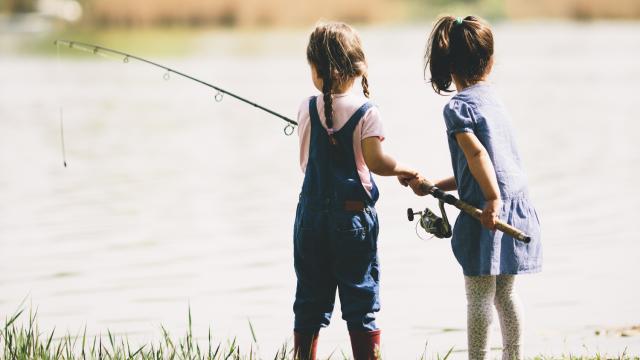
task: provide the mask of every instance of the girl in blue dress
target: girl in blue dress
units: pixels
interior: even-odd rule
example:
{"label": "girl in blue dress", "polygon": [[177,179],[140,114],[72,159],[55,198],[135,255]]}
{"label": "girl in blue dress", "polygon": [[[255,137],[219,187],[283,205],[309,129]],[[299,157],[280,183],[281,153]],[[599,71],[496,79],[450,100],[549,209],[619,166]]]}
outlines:
{"label": "girl in blue dress", "polygon": [[[463,270],[468,303],[467,320],[469,359],[486,359],[489,349],[489,330],[495,305],[500,322],[503,342],[503,359],[521,359],[522,310],[514,289],[515,275],[540,272],[542,263],[539,220],[528,194],[527,180],[515,142],[511,122],[504,106],[486,81],[493,64],[493,34],[487,23],[476,17],[456,18],[446,15],[437,21],[430,35],[425,56],[425,74],[429,71],[431,85],[438,94],[453,92],[450,88],[453,83],[457,92],[443,109],[454,176],[437,182],[435,186],[447,191],[457,190],[462,200],[483,210],[480,222],[465,213],[459,214],[453,230],[452,249]],[[531,242],[526,244],[494,229],[498,218],[531,236]],[[426,180],[419,178],[409,183],[416,194],[423,195],[420,184]]]}

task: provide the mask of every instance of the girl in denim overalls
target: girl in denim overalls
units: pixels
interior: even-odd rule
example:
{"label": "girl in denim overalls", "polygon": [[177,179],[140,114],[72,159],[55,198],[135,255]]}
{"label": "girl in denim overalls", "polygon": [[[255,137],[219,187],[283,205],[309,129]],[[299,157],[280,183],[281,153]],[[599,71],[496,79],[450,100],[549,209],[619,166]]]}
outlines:
{"label": "girl in denim overalls", "polygon": [[[499,315],[503,344],[503,360],[521,359],[522,312],[514,287],[515,275],[540,272],[542,264],[542,250],[538,217],[528,194],[527,181],[515,143],[510,119],[503,105],[486,81],[493,64],[493,37],[491,29],[480,18],[469,16],[463,19],[446,16],[438,20],[430,36],[425,57],[433,88],[437,93],[450,92],[449,87],[454,83],[457,93],[444,108],[444,119],[446,125],[454,176],[437,182],[436,186],[444,190],[458,190],[461,199],[483,210],[480,223],[465,212],[459,215],[453,233],[452,246],[455,257],[461,265],[465,276],[467,300],[468,353],[471,360],[486,359],[489,349],[489,332],[494,305]],[[526,244],[498,231],[493,231],[497,218],[529,234],[532,240]],[[415,191],[420,194],[420,178],[410,182]]]}
{"label": "girl in denim overalls", "polygon": [[[397,176],[403,184],[418,176],[415,171],[398,165],[393,159],[382,152],[380,143],[383,139],[378,110],[368,101],[367,65],[358,35],[350,26],[340,23],[319,24],[310,36],[307,53],[314,85],[323,94],[303,100],[298,116],[300,141],[300,163],[305,176],[296,213],[294,232],[294,262],[297,279],[297,286],[295,302],[294,351],[296,359],[315,359],[319,329],[328,326],[332,313],[337,289],[342,305],[342,317],[347,323],[355,360],[371,360],[379,358],[380,331],[375,322],[375,316],[379,309],[379,265],[377,253],[378,219],[374,206],[379,196],[378,189],[369,171],[385,176]],[[355,93],[352,88],[356,78],[360,77],[364,96]]]}

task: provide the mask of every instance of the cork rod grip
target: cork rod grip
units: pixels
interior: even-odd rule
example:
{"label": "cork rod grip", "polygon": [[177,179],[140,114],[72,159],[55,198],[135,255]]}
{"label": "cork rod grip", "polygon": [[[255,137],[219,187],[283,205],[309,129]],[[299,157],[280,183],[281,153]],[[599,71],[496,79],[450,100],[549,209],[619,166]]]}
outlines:
{"label": "cork rod grip", "polygon": [[[498,220],[496,224],[496,229],[502,231],[502,232],[511,236],[516,239],[525,243],[529,243],[532,239],[523,232],[516,228],[502,221]],[[476,219],[480,220],[480,218],[482,211],[464,202],[465,201],[458,200],[456,206],[456,207],[470,215]]]}

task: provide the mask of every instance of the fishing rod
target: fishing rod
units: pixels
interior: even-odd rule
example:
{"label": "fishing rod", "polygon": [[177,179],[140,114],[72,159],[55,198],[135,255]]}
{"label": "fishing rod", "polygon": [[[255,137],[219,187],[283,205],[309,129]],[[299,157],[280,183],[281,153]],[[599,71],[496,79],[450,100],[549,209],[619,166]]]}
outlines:
{"label": "fishing rod", "polygon": [[[448,223],[444,209],[444,203],[451,205],[479,220],[482,214],[481,210],[457,198],[453,195],[449,194],[427,181],[423,180],[420,184],[420,190],[438,199],[440,204],[440,209],[443,215],[443,219],[440,218],[427,208],[422,212],[414,212],[410,207],[407,211],[408,221],[413,221],[415,215],[420,215],[420,219],[419,224],[428,232],[440,238],[451,236],[450,226]],[[527,243],[531,242],[531,237],[520,230],[504,222],[498,220],[496,224],[496,229],[501,231],[517,240]]]}
{"label": "fishing rod", "polygon": [[121,56],[123,63],[128,63],[131,59],[157,67],[166,71],[163,78],[168,81],[171,73],[181,76],[185,78],[199,83],[217,91],[214,99],[218,102],[222,101],[224,95],[230,96],[240,101],[255,107],[279,118],[287,123],[283,130],[284,134],[288,136],[294,132],[294,127],[298,125],[297,122],[285,116],[236,94],[222,88],[189,75],[177,70],[155,62],[121,51],[112,49],[97,45],[75,41],[63,40],[55,40],[53,45],[60,46],[66,46],[72,49],[88,52],[97,55],[111,54]]}

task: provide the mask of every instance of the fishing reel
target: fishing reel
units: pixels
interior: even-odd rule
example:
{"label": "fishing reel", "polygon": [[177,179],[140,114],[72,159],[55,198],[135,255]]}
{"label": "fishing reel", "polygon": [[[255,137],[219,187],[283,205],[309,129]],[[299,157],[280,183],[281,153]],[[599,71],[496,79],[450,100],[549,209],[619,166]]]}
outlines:
{"label": "fishing reel", "polygon": [[452,236],[452,230],[446,214],[443,201],[439,201],[439,206],[442,217],[440,217],[428,208],[426,208],[422,211],[414,212],[412,208],[407,208],[407,216],[409,221],[413,221],[416,214],[420,216],[418,223],[416,225],[416,232],[419,237],[422,238],[418,232],[417,226],[419,225],[428,233],[438,238],[448,238]]}

